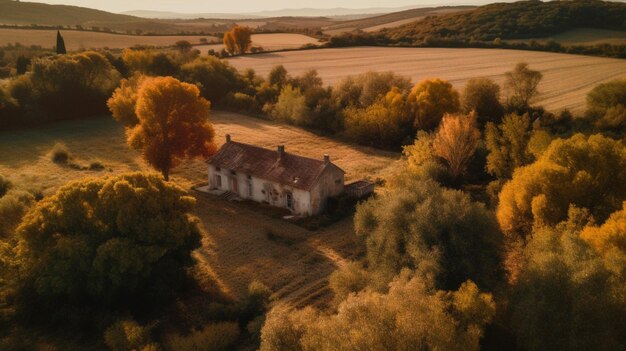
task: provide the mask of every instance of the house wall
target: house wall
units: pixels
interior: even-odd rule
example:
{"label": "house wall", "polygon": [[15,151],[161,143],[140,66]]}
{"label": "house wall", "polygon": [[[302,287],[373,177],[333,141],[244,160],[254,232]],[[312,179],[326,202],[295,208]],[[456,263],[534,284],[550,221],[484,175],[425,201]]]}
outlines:
{"label": "house wall", "polygon": [[333,167],[327,167],[320,177],[319,181],[311,191],[311,214],[318,214],[322,213],[326,210],[327,200],[330,197],[338,196],[344,192],[344,173],[338,169]]}
{"label": "house wall", "polygon": [[[287,208],[287,194],[290,193],[293,198],[291,211],[296,214],[303,215],[308,215],[317,214],[312,211],[311,204],[311,196],[310,192],[288,186],[283,185],[245,174],[234,174],[229,170],[223,168],[218,171],[213,165],[208,165],[208,181],[211,188],[218,189],[235,193],[242,198],[269,204],[276,207]],[[233,186],[233,178],[237,181],[237,190]],[[221,176],[221,186],[217,180],[216,175]],[[252,193],[249,192],[249,182],[252,186]]]}

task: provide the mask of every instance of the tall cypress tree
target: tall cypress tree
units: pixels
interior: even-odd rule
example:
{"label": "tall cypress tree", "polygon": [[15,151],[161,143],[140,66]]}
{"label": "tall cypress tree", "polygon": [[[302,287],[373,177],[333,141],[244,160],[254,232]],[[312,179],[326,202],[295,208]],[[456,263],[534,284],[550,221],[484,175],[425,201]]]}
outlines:
{"label": "tall cypress tree", "polygon": [[56,53],[59,54],[66,54],[66,49],[63,37],[61,36],[60,31],[57,31],[57,36]]}

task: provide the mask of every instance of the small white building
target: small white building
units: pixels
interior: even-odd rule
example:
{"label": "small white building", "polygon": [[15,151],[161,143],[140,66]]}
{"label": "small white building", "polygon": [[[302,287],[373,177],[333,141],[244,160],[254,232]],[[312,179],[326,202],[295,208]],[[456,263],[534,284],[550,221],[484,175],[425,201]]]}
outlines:
{"label": "small white building", "polygon": [[328,198],[340,195],[344,192],[344,171],[331,162],[328,155],[324,155],[323,159],[318,160],[287,153],[282,145],[278,147],[276,151],[233,141],[227,134],[226,142],[215,155],[208,160],[208,179],[210,188],[220,190],[232,192],[241,198],[269,204],[273,206],[285,208],[298,215],[315,215],[325,212]]}

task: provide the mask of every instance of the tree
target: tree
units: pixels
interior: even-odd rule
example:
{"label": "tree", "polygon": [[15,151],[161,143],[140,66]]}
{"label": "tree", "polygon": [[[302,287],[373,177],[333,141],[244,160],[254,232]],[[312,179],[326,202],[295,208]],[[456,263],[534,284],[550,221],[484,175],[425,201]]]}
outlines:
{"label": "tree", "polygon": [[626,262],[626,251],[621,243],[608,238],[624,237],[624,230],[615,230],[619,226],[624,227],[624,208],[610,217],[606,223],[599,227],[591,225],[588,211],[571,207],[569,213],[568,220],[553,227],[542,227],[534,231],[523,253],[526,263],[518,281],[513,287],[511,302],[512,323],[520,346],[529,351],[542,350],[624,350],[626,343],[626,326],[620,322],[626,314],[626,279],[623,273]]}
{"label": "tree", "polygon": [[413,87],[408,98],[408,103],[414,117],[414,124],[415,128],[425,130],[433,130],[438,126],[444,114],[457,112],[460,108],[459,95],[449,82],[438,79],[424,80]]}
{"label": "tree", "polygon": [[596,220],[603,221],[613,212],[621,207],[623,201],[626,197],[626,148],[622,143],[598,134],[590,136],[576,134],[570,138],[554,140],[547,149],[534,163],[516,170],[511,180],[505,184],[499,196],[499,203],[496,214],[501,227],[505,233],[512,237],[524,237],[531,233],[533,227],[555,225],[567,219],[569,206],[587,209]]}
{"label": "tree", "polygon": [[626,128],[626,79],[618,79],[596,86],[587,96],[587,110],[586,114],[598,129],[611,129],[618,130]]}
{"label": "tree", "polygon": [[243,89],[245,87],[245,83],[242,78],[232,66],[227,62],[214,57],[209,56],[200,58],[186,64],[181,67],[181,79],[186,82],[194,84],[198,86],[203,96],[214,104],[218,104],[231,92]]}
{"label": "tree", "polygon": [[397,75],[392,72],[375,72],[371,71],[360,75],[346,77],[335,86],[333,90],[332,97],[334,101],[344,108],[352,106],[359,108],[368,107],[381,99],[394,87],[398,88],[401,93],[405,94],[411,87],[410,79]]}
{"label": "tree", "polygon": [[295,88],[288,84],[283,87],[276,103],[271,111],[272,118],[281,121],[285,121],[297,125],[308,125],[309,121],[310,112],[306,104],[306,99],[299,88]]}
{"label": "tree", "polygon": [[489,152],[486,166],[487,172],[495,176],[499,179],[507,179],[511,177],[515,169],[533,161],[532,155],[528,149],[528,144],[531,136],[530,125],[530,117],[526,114],[522,116],[511,114],[504,117],[501,124],[497,126],[490,122],[486,125],[485,134],[485,138],[486,146]]}
{"label": "tree", "polygon": [[399,273],[403,268],[420,271],[425,271],[424,275],[434,278],[434,284],[437,288],[449,290],[458,288],[463,282],[469,279],[476,282],[480,287],[493,287],[501,277],[500,254],[502,239],[495,217],[482,203],[473,202],[468,194],[442,187],[432,180],[417,177],[405,172],[388,182],[392,185],[384,193],[359,205],[354,218],[356,235],[365,243],[367,250],[367,261],[370,268],[392,277]]}
{"label": "tree", "polygon": [[244,55],[249,49],[252,43],[251,39],[251,35],[252,31],[247,27],[236,25],[229,31],[224,34],[224,44],[227,50],[231,55],[236,54]]}
{"label": "tree", "polygon": [[488,78],[473,78],[468,81],[463,92],[463,109],[464,113],[468,113],[475,111],[477,118],[478,125],[482,127],[488,122],[499,123],[503,115],[504,111],[503,107],[500,102],[500,86]]}
{"label": "tree", "polygon": [[278,87],[280,90],[288,82],[289,78],[287,71],[283,65],[280,65],[273,67],[268,76],[268,80],[270,85]]}
{"label": "tree", "polygon": [[362,144],[387,148],[397,148],[411,137],[412,123],[410,116],[406,113],[405,100],[400,90],[394,87],[384,96],[377,102],[365,108],[348,107],[344,112],[344,126],[346,135]]}
{"label": "tree", "polygon": [[494,317],[496,308],[491,295],[483,293],[470,281],[466,282],[456,291],[436,291],[426,282],[418,277],[412,277],[408,274],[404,274],[394,280],[386,294],[369,291],[365,291],[350,296],[340,304],[336,314],[324,315],[310,308],[294,311],[280,305],[271,310],[261,332],[261,351],[293,351],[376,350],[393,350],[398,351],[421,350],[479,350],[479,343],[485,327]]}
{"label": "tree", "polygon": [[458,179],[465,171],[468,163],[474,154],[480,139],[480,132],[476,126],[476,117],[473,112],[469,115],[444,115],[443,119],[433,141],[433,149],[436,156],[443,158],[446,162],[454,179]]}
{"label": "tree", "polygon": [[200,96],[198,88],[194,85],[183,83],[171,77],[159,77],[145,80],[140,86],[136,94],[136,103],[135,108],[136,124],[131,120],[128,113],[119,113],[128,109],[119,106],[128,105],[128,101],[134,98],[126,96],[133,91],[124,86],[118,89],[107,103],[115,119],[126,124],[127,130],[127,141],[130,147],[141,150],[145,160],[164,175],[165,180],[169,180],[170,170],[176,166],[185,158],[202,157],[206,158],[214,152],[216,147],[213,142],[214,132],[208,119],[210,103]]}
{"label": "tree", "polygon": [[18,240],[14,260],[19,263],[20,308],[50,319],[67,320],[68,312],[77,313],[81,310],[83,321],[94,321],[89,311],[95,310],[152,308],[172,298],[184,280],[186,268],[194,264],[190,253],[200,246],[200,233],[196,221],[189,216],[196,201],[181,188],[154,175],[132,173],[116,176],[72,182],[60,188],[57,193],[39,202],[27,213],[18,229]]}
{"label": "tree", "polygon": [[188,41],[184,40],[180,40],[176,42],[174,46],[176,49],[177,50],[182,53],[186,53],[190,51],[192,48],[192,44]]}
{"label": "tree", "polygon": [[522,111],[527,110],[535,98],[539,95],[538,86],[543,76],[541,72],[532,70],[529,68],[527,63],[518,63],[513,71],[505,72],[505,86],[509,91],[508,103],[511,108]]}
{"label": "tree", "polygon": [[62,36],[61,35],[60,31],[57,31],[56,46],[56,53],[59,54],[65,54],[67,53],[64,40]]}
{"label": "tree", "polygon": [[16,63],[16,74],[18,75],[22,75],[26,73],[28,68],[28,65],[30,65],[31,60],[22,55],[21,55],[17,58]]}

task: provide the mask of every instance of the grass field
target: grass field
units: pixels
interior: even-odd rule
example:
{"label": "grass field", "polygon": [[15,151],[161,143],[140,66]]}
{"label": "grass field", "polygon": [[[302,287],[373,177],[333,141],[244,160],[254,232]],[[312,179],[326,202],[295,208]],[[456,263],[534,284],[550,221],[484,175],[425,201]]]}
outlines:
{"label": "grass field", "polygon": [[[227,293],[241,297],[252,280],[259,280],[273,289],[278,300],[300,306],[311,304],[323,305],[332,297],[328,288],[328,275],[357,251],[351,218],[347,218],[329,227],[313,232],[279,219],[275,219],[250,205],[226,202],[213,196],[198,194],[197,212],[205,229],[204,246],[195,253],[201,263],[205,263],[209,273]],[[48,196],[68,181],[90,176],[101,176],[139,170],[150,170],[138,153],[126,147],[123,127],[110,118],[105,117],[88,120],[59,122],[35,129],[0,132],[0,172],[19,187],[41,191]],[[347,180],[380,175],[399,158],[398,154],[380,151],[318,136],[300,129],[233,113],[213,111],[212,118],[218,144],[222,145],[228,132],[234,140],[272,148],[279,144],[286,145],[286,151],[321,159],[325,153],[330,154],[332,160],[347,172]],[[201,159],[184,163],[173,171],[172,179],[186,188],[206,180],[206,164]],[[103,171],[81,171],[53,163],[48,154],[56,142],[64,142],[70,151],[73,162],[84,166],[97,159],[107,168]]]}
{"label": "grass field", "polygon": [[[315,38],[301,34],[279,33],[274,33],[270,34],[252,34],[252,46],[260,46],[267,50],[296,49],[308,44],[319,44],[319,40]],[[202,53],[206,53],[210,49],[220,51],[224,46],[221,44],[215,44],[213,45],[208,45],[196,46],[195,48],[200,50]]]}
{"label": "grass field", "polygon": [[585,95],[597,84],[613,79],[626,76],[626,60],[542,52],[492,49],[405,48],[360,47],[356,48],[310,50],[256,55],[232,58],[230,62],[239,69],[254,68],[258,74],[266,75],[274,66],[281,64],[292,74],[299,74],[311,69],[317,69],[325,84],[334,85],[345,76],[372,71],[392,71],[411,78],[415,84],[418,80],[436,77],[451,81],[457,89],[462,89],[469,78],[476,77],[489,77],[500,83],[504,83],[504,73],[514,68],[517,62],[528,62],[531,68],[542,72],[544,77],[539,87],[541,95],[537,102],[550,110],[557,111],[564,108],[568,108],[575,112],[582,112],[585,107]]}
{"label": "grass field", "polygon": [[[148,45],[162,47],[171,46],[179,40],[186,40],[194,44],[199,44],[201,38],[205,38],[210,42],[215,42],[219,39],[209,36],[144,36],[126,35],[83,31],[61,30],[67,50],[73,50],[99,48],[103,48],[120,49],[137,45]],[[0,28],[0,46],[12,43],[18,43],[29,46],[32,45],[40,45],[45,48],[51,48],[56,45],[56,30],[11,29],[5,28]]]}

